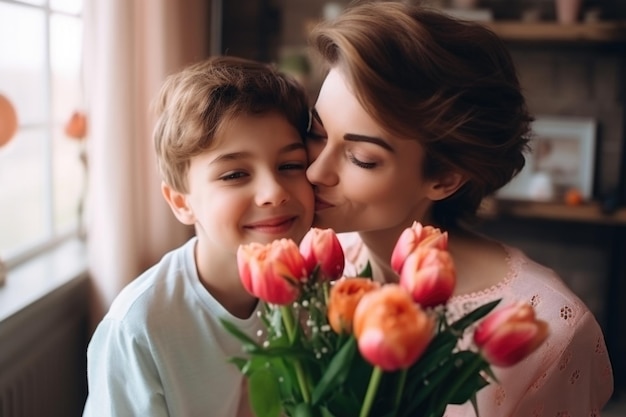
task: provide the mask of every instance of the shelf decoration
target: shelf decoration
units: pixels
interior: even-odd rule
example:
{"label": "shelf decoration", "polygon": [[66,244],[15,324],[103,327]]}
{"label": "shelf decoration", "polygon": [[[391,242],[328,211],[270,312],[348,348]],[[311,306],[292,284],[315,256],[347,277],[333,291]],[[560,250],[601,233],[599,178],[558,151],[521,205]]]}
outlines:
{"label": "shelf decoration", "polygon": [[576,23],[579,19],[582,4],[582,0],[555,0],[555,7],[557,22],[561,24],[572,24]]}
{"label": "shelf decoration", "polygon": [[80,145],[79,156],[84,172],[84,184],[78,205],[78,222],[79,238],[80,236],[83,240],[86,236],[84,224],[84,210],[87,188],[88,161],[86,145],[87,127],[87,117],[85,113],[81,111],[74,111],[65,126],[64,131],[67,137],[73,140],[78,141]]}
{"label": "shelf decoration", "polygon": [[577,117],[553,117],[538,117],[532,124],[533,135],[530,142],[531,152],[526,155],[526,163],[522,171],[509,183],[497,192],[496,196],[500,198],[523,200],[565,202],[568,195],[576,194],[580,202],[592,200],[593,191],[596,139],[596,123],[594,119]]}

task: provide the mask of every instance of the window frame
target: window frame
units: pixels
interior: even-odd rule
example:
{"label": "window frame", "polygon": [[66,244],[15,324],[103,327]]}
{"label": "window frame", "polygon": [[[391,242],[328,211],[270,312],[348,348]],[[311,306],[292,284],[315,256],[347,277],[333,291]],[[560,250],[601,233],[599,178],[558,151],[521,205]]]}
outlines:
{"label": "window frame", "polygon": [[[35,4],[21,0],[0,0],[0,4],[8,5],[40,10],[44,15],[43,46],[44,55],[41,70],[44,75],[43,79],[44,85],[42,95],[44,99],[44,121],[32,123],[18,123],[17,134],[34,129],[42,130],[43,158],[43,186],[44,200],[40,212],[44,218],[43,230],[45,235],[33,239],[24,244],[12,247],[5,254],[0,253],[0,286],[6,278],[5,274],[19,266],[44,254],[52,251],[72,239],[79,239],[84,241],[85,235],[83,221],[76,211],[76,221],[71,225],[64,227],[60,227],[56,224],[55,189],[55,181],[54,170],[55,166],[53,145],[55,132],[59,127],[60,122],[54,119],[53,89],[54,69],[52,63],[52,20],[54,16],[62,16],[79,19],[82,24],[82,6],[80,12],[74,13],[51,7],[54,0],[41,0],[41,4]],[[85,93],[82,79],[79,83],[81,93]]]}

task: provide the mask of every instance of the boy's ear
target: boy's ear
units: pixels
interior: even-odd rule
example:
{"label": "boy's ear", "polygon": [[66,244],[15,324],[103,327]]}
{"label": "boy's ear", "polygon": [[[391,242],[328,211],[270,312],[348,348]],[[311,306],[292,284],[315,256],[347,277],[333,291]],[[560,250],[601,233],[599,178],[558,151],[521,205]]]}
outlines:
{"label": "boy's ear", "polygon": [[467,179],[460,173],[451,171],[441,175],[437,180],[432,182],[428,195],[431,200],[436,201],[444,199],[455,193],[460,188],[466,183]]}
{"label": "boy's ear", "polygon": [[175,190],[164,182],[161,183],[161,190],[163,195],[177,219],[182,223],[186,225],[193,225],[195,222],[195,216],[192,209],[188,204],[186,195]]}

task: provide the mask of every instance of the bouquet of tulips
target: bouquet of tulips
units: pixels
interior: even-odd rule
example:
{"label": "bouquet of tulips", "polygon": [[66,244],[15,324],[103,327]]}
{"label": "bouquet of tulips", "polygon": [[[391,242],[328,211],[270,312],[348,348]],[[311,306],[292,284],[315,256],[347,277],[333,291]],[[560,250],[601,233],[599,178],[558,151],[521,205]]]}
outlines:
{"label": "bouquet of tulips", "polygon": [[[249,292],[266,302],[262,318],[266,328],[260,343],[250,338],[231,323],[224,321],[224,326],[242,342],[246,357],[230,358],[247,377],[251,406],[258,417],[298,416],[345,417],[358,416],[395,417],[442,417],[447,404],[460,404],[470,400],[476,408],[475,396],[477,392],[495,379],[490,366],[511,366],[539,347],[547,335],[547,323],[536,319],[533,308],[527,304],[514,304],[492,312],[499,300],[480,306],[454,322],[447,320],[445,304],[451,296],[456,282],[455,268],[447,247],[447,234],[436,228],[416,223],[402,233],[392,254],[391,266],[399,275],[399,283],[381,284],[370,279],[369,267],[356,277],[343,277],[344,255],[339,240],[332,230],[311,229],[299,246],[286,238],[267,245],[253,244],[240,246],[237,256],[242,283]],[[458,341],[467,336],[474,336],[469,349],[460,349]]]}

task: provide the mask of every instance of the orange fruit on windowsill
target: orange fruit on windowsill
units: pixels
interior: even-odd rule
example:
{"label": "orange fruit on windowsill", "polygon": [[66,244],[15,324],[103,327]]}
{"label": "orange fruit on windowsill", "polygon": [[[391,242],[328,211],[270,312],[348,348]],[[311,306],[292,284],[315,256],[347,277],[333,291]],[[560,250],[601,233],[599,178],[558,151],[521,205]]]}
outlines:
{"label": "orange fruit on windowsill", "polygon": [[577,206],[582,204],[584,200],[581,191],[576,188],[571,188],[566,191],[566,192],[564,196],[564,201],[566,205],[571,206]]}

